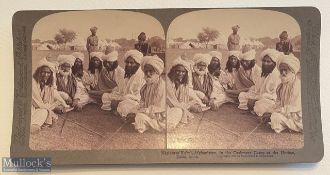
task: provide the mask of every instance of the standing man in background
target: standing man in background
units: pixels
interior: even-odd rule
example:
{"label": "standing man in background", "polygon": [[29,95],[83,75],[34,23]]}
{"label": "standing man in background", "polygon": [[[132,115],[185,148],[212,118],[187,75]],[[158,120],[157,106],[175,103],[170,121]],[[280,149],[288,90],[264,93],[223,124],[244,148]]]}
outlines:
{"label": "standing man in background", "polygon": [[151,49],[150,45],[146,42],[146,34],[143,32],[141,32],[138,37],[138,44],[137,42],[134,46],[136,50],[140,51],[143,55],[144,56],[151,55]]}
{"label": "standing man in background", "polygon": [[284,31],[279,35],[280,41],[276,43],[276,50],[280,52],[282,52],[286,55],[288,55],[293,52],[293,47],[290,40],[289,40],[287,31]]}
{"label": "standing man in background", "polygon": [[95,27],[90,28],[91,33],[92,33],[87,39],[86,47],[88,52],[89,58],[89,62],[91,59],[90,53],[95,52],[99,51],[98,50],[98,37],[96,36],[96,32],[98,28],[94,26]]}
{"label": "standing man in background", "polygon": [[238,29],[241,28],[237,25],[232,27],[233,33],[229,35],[227,45],[229,51],[236,50],[240,50],[240,44],[239,46],[240,40],[240,36],[238,34]]}

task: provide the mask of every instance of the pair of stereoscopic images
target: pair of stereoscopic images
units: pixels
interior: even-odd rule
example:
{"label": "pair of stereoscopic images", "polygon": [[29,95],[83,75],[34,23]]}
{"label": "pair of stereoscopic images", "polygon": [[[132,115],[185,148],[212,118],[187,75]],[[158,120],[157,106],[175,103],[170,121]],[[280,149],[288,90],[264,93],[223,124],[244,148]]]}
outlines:
{"label": "pair of stereoscopic images", "polygon": [[300,70],[301,34],[299,25],[293,17],[284,13],[270,10],[246,9],[210,9],[185,13],[173,19],[168,28],[164,29],[161,23],[152,16],[138,12],[114,10],[72,11],[55,13],[42,18],[35,24],[32,34],[32,85],[31,122],[29,144],[31,150],[101,150],[124,149],[298,149],[304,146],[301,98]]}

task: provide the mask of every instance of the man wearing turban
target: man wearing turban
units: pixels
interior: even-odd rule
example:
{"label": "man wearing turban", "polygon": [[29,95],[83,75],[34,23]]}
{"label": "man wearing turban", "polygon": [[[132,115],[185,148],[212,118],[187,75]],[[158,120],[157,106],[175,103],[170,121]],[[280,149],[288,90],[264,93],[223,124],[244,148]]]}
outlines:
{"label": "man wearing turban", "polygon": [[256,82],[258,78],[261,74],[261,69],[258,65],[254,64],[256,63],[255,58],[256,53],[255,50],[251,49],[239,55],[240,61],[239,59],[240,66],[234,77],[235,77],[235,84],[236,88],[235,89],[227,90],[227,93],[231,94],[233,96],[238,97],[238,95],[242,92],[247,92]]}
{"label": "man wearing turban", "polygon": [[297,75],[300,69],[300,61],[295,56],[291,55],[285,55],[280,58],[278,68],[280,72],[281,76],[281,83],[277,89],[277,100],[276,104],[275,109],[272,113],[264,113],[262,120],[265,123],[270,122],[271,128],[277,133],[279,133],[287,128],[294,131],[299,132],[303,131],[302,113],[301,100],[301,82]]}
{"label": "man wearing turban", "polygon": [[104,55],[103,52],[91,52],[90,55],[91,58],[89,62],[88,69],[87,71],[80,70],[83,72],[82,78],[82,82],[86,88],[89,95],[93,100],[92,102],[96,101],[94,102],[100,103],[101,101],[101,96],[103,93],[99,91],[99,86],[98,86],[100,74],[102,70],[103,66],[102,65],[102,59]]}
{"label": "man wearing turban", "polygon": [[288,35],[287,31],[283,31],[279,36],[280,41],[276,43],[276,50],[280,51],[278,52],[282,52],[286,55],[288,55],[293,52],[293,47],[290,40],[288,39]]}
{"label": "man wearing turban", "polygon": [[241,28],[237,25],[236,25],[232,27],[233,33],[229,35],[227,45],[229,51],[236,50],[240,50],[240,37],[238,33],[238,29]]}
{"label": "man wearing turban", "polygon": [[192,81],[192,75],[194,64],[195,64],[193,60],[189,58],[186,52],[184,52],[176,59],[178,60],[180,59],[186,62],[189,67],[188,72],[188,79],[189,87],[192,88],[193,88]]}
{"label": "man wearing turban", "polygon": [[53,71],[53,86],[56,90],[57,89],[56,84],[56,75],[59,71],[59,67],[57,59],[58,58],[53,55],[54,54],[49,53],[46,57],[42,58],[43,59],[39,61],[41,62],[45,62],[49,63],[54,70]]}
{"label": "man wearing turban", "polygon": [[56,83],[57,89],[62,97],[66,102],[69,105],[75,108],[77,108],[78,103],[79,99],[76,99],[77,83],[72,73],[72,66],[74,65],[76,58],[72,55],[59,55],[58,57],[59,69],[59,73],[57,73],[56,78]]}
{"label": "man wearing turban", "polygon": [[95,101],[90,95],[88,92],[90,91],[90,85],[88,81],[88,73],[84,71],[83,67],[84,59],[84,54],[80,52],[75,52],[71,54],[71,55],[75,57],[75,62],[73,66],[72,67],[72,73],[74,76],[77,83],[77,90],[74,99],[78,99],[78,105],[76,105],[76,110],[80,111],[84,105],[91,103],[95,103]]}
{"label": "man wearing turban", "polygon": [[31,133],[35,133],[39,131],[43,126],[49,126],[53,124],[53,120],[57,120],[57,115],[53,112],[56,111],[61,112],[65,112],[65,108],[69,108],[69,107],[59,94],[57,90],[54,87],[54,82],[55,80],[53,75],[55,72],[55,68],[54,64],[50,62],[46,59],[41,59],[38,64],[38,66],[33,75],[32,82],[32,91],[31,114]]}
{"label": "man wearing turban", "polygon": [[252,110],[260,117],[265,113],[273,110],[277,97],[276,93],[276,89],[280,82],[280,74],[276,67],[279,58],[282,54],[274,49],[266,49],[261,53],[262,65],[262,69],[261,76],[259,76],[254,86],[251,87],[248,92],[241,92],[238,97],[240,105],[237,107],[243,110],[248,110],[248,109]]}
{"label": "man wearing turban", "polygon": [[161,76],[164,69],[164,63],[159,57],[155,55],[156,56],[145,56],[141,63],[141,68],[144,73],[144,78],[146,82],[141,89],[140,93],[141,95],[141,100],[138,109],[133,113],[128,114],[128,120],[135,118],[134,123],[135,129],[140,133],[144,132],[150,128],[160,132],[165,130],[166,122],[166,114],[165,116],[166,108],[166,98],[165,83]]}
{"label": "man wearing turban", "polygon": [[144,54],[143,55],[143,56],[150,55],[151,53],[151,48],[149,44],[149,43],[146,42],[146,36],[145,32],[141,32],[138,37],[138,44],[137,42],[134,46],[134,48]]}
{"label": "man wearing turban", "polygon": [[196,104],[200,103],[197,100],[198,98],[194,92],[189,86],[189,82],[188,71],[190,67],[189,63],[185,61],[180,58],[174,60],[170,70],[167,75],[166,84],[166,90],[167,96],[166,94],[167,108],[167,131],[173,130],[180,122],[186,124],[187,124],[189,119],[194,117],[190,112],[190,110],[195,111],[201,111],[201,108],[196,110]]}
{"label": "man wearing turban", "polygon": [[125,53],[124,57],[125,67],[125,72],[122,78],[123,80],[121,84],[121,82],[115,87],[111,93],[104,93],[102,96],[102,102],[103,104],[101,108],[104,110],[111,110],[114,114],[119,115],[124,118],[126,118],[127,114],[131,113],[138,106],[141,99],[140,91],[145,82],[144,78],[144,74],[140,67],[143,56],[142,53],[136,50],[130,50]]}
{"label": "man wearing turban", "polygon": [[238,78],[239,78],[241,83],[247,88],[249,88],[255,84],[258,78],[261,74],[261,68],[257,65],[256,64],[255,55],[256,57],[256,51],[253,49],[241,54],[240,57],[240,65],[241,65],[238,71]]}
{"label": "man wearing turban", "polygon": [[72,73],[75,77],[77,80],[77,78],[79,79],[83,79],[81,78],[85,75],[86,77],[83,65],[84,61],[84,57],[85,57],[83,53],[79,52],[73,52],[71,55],[75,57],[75,61],[73,66],[72,67]]}
{"label": "man wearing turban", "polygon": [[102,58],[103,62],[103,69],[101,70],[98,82],[98,86],[100,91],[104,93],[105,92],[111,92],[114,88],[118,86],[118,84],[122,82],[123,81],[124,73],[124,69],[119,66],[118,63],[118,53],[117,51],[113,51],[109,53],[105,55],[104,54]]}
{"label": "man wearing turban", "polygon": [[194,57],[194,72],[192,72],[192,81],[193,89],[196,94],[201,101],[200,105],[203,107],[211,105],[210,104],[210,102],[211,94],[213,90],[213,81],[211,76],[208,72],[207,68],[211,61],[211,55],[207,54],[195,54]]}
{"label": "man wearing turban", "polygon": [[240,80],[238,71],[239,71],[240,66],[240,62],[239,57],[240,59],[241,52],[236,50],[231,50],[233,51],[229,51],[228,59],[226,65],[225,69],[226,73],[227,76],[222,76],[227,78],[224,78],[224,82],[226,82],[225,86],[227,95],[231,98],[232,98],[232,101],[236,101],[238,100],[237,98],[240,91],[241,90],[246,88],[242,82]]}
{"label": "man wearing turban", "polygon": [[221,65],[220,63],[222,59],[222,55],[221,52],[216,51],[212,51],[208,54],[210,54],[212,58],[210,63],[208,66],[208,70],[213,82],[212,86],[213,88],[212,92],[210,96],[210,104],[211,110],[217,110],[222,104],[230,101],[226,94],[225,90],[225,86],[228,82],[227,73],[222,70],[221,69]]}
{"label": "man wearing turban", "polygon": [[94,26],[90,28],[91,34],[87,39],[86,47],[89,55],[89,62],[91,58],[91,57],[90,53],[95,52],[97,52],[99,50],[98,46],[98,42],[99,40],[96,34],[98,28]]}

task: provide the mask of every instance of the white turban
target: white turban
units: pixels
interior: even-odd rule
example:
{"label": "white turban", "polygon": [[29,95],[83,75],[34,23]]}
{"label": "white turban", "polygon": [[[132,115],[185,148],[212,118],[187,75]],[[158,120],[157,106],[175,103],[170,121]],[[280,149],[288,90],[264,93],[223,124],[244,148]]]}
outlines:
{"label": "white turban", "polygon": [[275,62],[277,63],[280,56],[282,56],[282,52],[280,52],[274,49],[269,49],[269,48],[265,50],[260,54],[261,59],[262,59],[267,55]]}
{"label": "white turban", "polygon": [[130,50],[126,52],[124,56],[124,60],[125,62],[128,57],[132,57],[137,63],[141,64],[142,58],[143,58],[143,54],[137,50]]}
{"label": "white turban", "polygon": [[228,54],[229,58],[231,56],[235,56],[238,60],[240,55],[241,53],[242,52],[235,50],[231,50],[233,51],[229,51],[229,56]]}
{"label": "white turban", "polygon": [[98,28],[95,26],[94,26],[90,28],[90,31],[97,31]]}
{"label": "white turban", "polygon": [[288,65],[290,68],[294,73],[295,74],[297,74],[300,69],[300,63],[299,59],[294,56],[295,55],[289,54],[291,55],[283,55],[279,58],[278,62],[278,66],[283,63]]}
{"label": "white turban", "polygon": [[242,60],[254,60],[255,59],[256,51],[253,49],[250,50],[244,53],[241,53],[240,58]]}
{"label": "white turban", "polygon": [[141,64],[141,69],[144,70],[144,66],[147,64],[148,64],[154,67],[154,69],[159,73],[157,74],[161,74],[163,72],[164,68],[164,62],[156,55],[152,56],[147,56],[143,57]]}
{"label": "white turban", "polygon": [[84,54],[80,52],[74,52],[70,55],[72,55],[76,58],[79,58],[83,63],[84,61]]}
{"label": "white turban", "polygon": [[184,60],[180,59],[182,58],[178,58],[174,60],[172,64],[172,67],[179,65],[181,65],[188,71],[190,71],[190,67],[188,62]]}
{"label": "white turban", "polygon": [[91,52],[90,54],[91,58],[96,57],[100,59],[101,60],[104,54],[102,53],[104,52]]}
{"label": "white turban", "polygon": [[203,62],[207,65],[209,65],[212,58],[210,54],[204,54],[199,53],[195,54],[193,59],[195,64],[199,64],[197,63]]}
{"label": "white turban", "polygon": [[114,51],[106,55],[103,55],[102,58],[103,61],[108,61],[113,62],[118,60],[118,52],[116,51]]}
{"label": "white turban", "polygon": [[234,25],[236,26],[232,26],[233,31],[235,29],[239,29],[240,28],[239,25]]}
{"label": "white turban", "polygon": [[209,56],[210,54],[212,58],[215,57],[219,59],[220,62],[222,59],[222,53],[217,51],[211,51],[210,53],[209,51]]}
{"label": "white turban", "polygon": [[65,63],[67,63],[72,67],[74,65],[76,58],[72,55],[59,55],[57,59],[57,60],[60,66],[61,65]]}
{"label": "white turban", "polygon": [[44,66],[46,66],[50,68],[52,72],[56,73],[54,72],[56,72],[56,68],[57,64],[49,61],[45,58],[42,58],[38,63],[38,68]]}

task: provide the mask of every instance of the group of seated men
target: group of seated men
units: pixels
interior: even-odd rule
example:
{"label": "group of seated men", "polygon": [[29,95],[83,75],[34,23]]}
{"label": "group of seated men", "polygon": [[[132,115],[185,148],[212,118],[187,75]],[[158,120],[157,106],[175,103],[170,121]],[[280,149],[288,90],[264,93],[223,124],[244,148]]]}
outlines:
{"label": "group of seated men", "polygon": [[125,64],[124,69],[118,65],[118,51],[113,51],[109,53],[97,52],[90,53],[89,65],[87,71],[84,70],[84,54],[77,52],[67,55],[59,55],[56,61],[51,61],[47,58],[41,59],[36,70],[33,75],[32,87],[31,132],[35,132],[45,127],[51,126],[59,114],[65,113],[71,110],[81,111],[86,104],[93,103],[101,104],[101,110],[107,110],[113,115],[121,117],[124,122],[132,123],[138,132],[142,133],[151,128],[160,132],[174,130],[179,123],[187,124],[194,115],[209,109],[221,112],[220,106],[225,103],[237,103],[239,109],[249,111],[257,116],[261,122],[270,124],[272,129],[278,133],[288,128],[297,132],[302,132],[301,96],[300,81],[297,75],[300,69],[300,62],[295,56],[282,54],[274,49],[266,49],[260,55],[262,63],[261,69],[256,63],[256,53],[254,49],[242,51],[229,51],[229,55],[225,70],[221,69],[222,52],[212,51],[208,53],[196,53],[191,60],[185,53],[174,60],[164,78],[164,62],[157,55],[151,56],[145,56],[137,50],[129,50],[124,54],[123,59]]}

